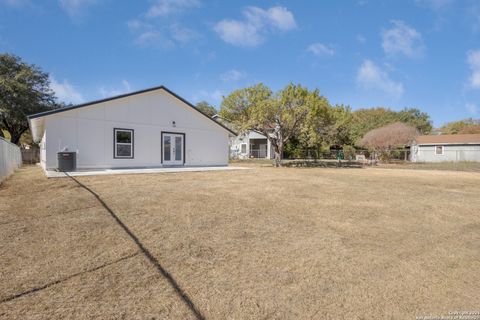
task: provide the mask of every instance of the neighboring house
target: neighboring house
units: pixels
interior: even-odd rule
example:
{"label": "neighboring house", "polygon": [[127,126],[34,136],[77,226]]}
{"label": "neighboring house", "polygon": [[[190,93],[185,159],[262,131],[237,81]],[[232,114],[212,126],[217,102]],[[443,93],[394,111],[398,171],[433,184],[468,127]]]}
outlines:
{"label": "neighboring house", "polygon": [[[255,130],[248,130],[248,131],[241,133],[236,136],[232,136],[229,143],[230,149],[230,159],[243,159],[256,158],[273,159],[273,153],[270,141],[269,141],[265,135]],[[228,127],[231,127],[231,123],[227,120],[222,118],[218,115],[214,115],[212,118],[216,121]]]}
{"label": "neighboring house", "polygon": [[227,165],[229,140],[235,133],[199,111],[191,104],[165,87],[161,86],[153,88],[70,107],[35,114],[28,117],[31,132],[35,142],[40,142],[41,149],[40,160],[42,167],[47,170],[57,168],[57,153],[63,151],[71,151],[76,153],[77,169],[104,168],[123,168],[172,166],[202,166]]}
{"label": "neighboring house", "polygon": [[411,146],[411,154],[410,158],[412,162],[425,162],[466,161],[480,161],[480,134],[457,134],[453,135],[434,135],[420,136],[416,137]]}
{"label": "neighboring house", "polygon": [[230,142],[230,157],[235,159],[258,158],[271,159],[272,151],[271,145],[269,141],[266,136],[259,132],[252,130],[250,130],[242,134],[240,134],[236,137],[231,137]]}

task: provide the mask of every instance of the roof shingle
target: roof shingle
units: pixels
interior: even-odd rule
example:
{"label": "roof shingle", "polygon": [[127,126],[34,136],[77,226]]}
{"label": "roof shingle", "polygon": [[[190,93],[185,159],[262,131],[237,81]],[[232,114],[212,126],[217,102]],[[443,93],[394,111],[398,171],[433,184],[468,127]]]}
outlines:
{"label": "roof shingle", "polygon": [[480,134],[455,134],[453,135],[429,135],[419,136],[415,138],[415,142],[420,145],[423,144],[480,144]]}

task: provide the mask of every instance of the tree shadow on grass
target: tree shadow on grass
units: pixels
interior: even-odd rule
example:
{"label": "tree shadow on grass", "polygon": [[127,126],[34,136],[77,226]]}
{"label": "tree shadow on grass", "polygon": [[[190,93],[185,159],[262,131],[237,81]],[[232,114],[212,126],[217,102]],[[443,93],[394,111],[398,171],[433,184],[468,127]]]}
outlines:
{"label": "tree shadow on grass", "polygon": [[138,247],[142,253],[151,263],[164,278],[166,279],[177,294],[198,320],[204,320],[205,318],[194,304],[190,298],[183,290],[173,277],[160,263],[157,258],[152,255],[150,251],[146,248],[138,238],[122,221],[117,215],[103,200],[100,196],[91,189],[73,177],[65,173],[68,177],[77,183],[78,185],[86,190],[96,197],[97,199],[102,205],[110,214],[116,222],[127,234],[134,242]]}
{"label": "tree shadow on grass", "polygon": [[80,272],[73,274],[61,279],[56,280],[41,286],[35,287],[26,291],[9,296],[0,300],[0,303],[3,303],[11,301],[21,297],[27,295],[46,289],[52,286],[66,281],[78,276],[82,275],[86,273],[93,272],[104,268],[114,264],[136,256],[140,253],[136,252],[130,255],[122,257],[114,261],[110,262],[104,264],[85,271]]}

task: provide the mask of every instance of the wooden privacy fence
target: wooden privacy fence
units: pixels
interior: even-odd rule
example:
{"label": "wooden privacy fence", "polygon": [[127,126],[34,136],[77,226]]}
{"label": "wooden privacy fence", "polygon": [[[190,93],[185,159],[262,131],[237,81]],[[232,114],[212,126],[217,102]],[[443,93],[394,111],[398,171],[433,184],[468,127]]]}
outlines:
{"label": "wooden privacy fence", "polygon": [[29,149],[21,149],[21,154],[22,160],[24,164],[35,164],[39,162],[40,160],[39,148],[32,147]]}
{"label": "wooden privacy fence", "polygon": [[13,144],[6,140],[0,137],[0,183],[22,165],[22,158],[20,149],[17,145]]}

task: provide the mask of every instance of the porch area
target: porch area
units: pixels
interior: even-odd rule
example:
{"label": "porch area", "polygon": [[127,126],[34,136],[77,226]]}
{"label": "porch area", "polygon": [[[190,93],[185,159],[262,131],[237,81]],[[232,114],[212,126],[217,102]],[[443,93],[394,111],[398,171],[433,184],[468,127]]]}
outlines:
{"label": "porch area", "polygon": [[268,145],[269,147],[268,139],[250,139],[249,157],[252,158],[270,158],[270,154],[268,151]]}

